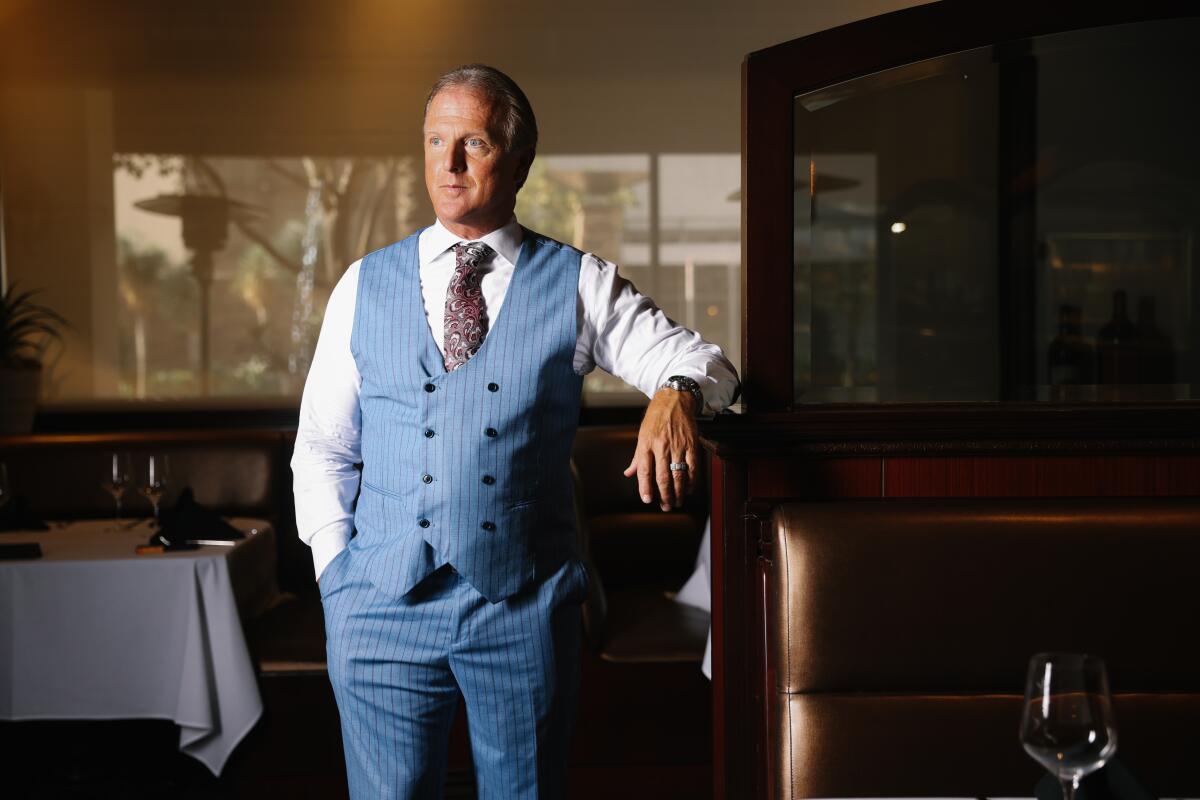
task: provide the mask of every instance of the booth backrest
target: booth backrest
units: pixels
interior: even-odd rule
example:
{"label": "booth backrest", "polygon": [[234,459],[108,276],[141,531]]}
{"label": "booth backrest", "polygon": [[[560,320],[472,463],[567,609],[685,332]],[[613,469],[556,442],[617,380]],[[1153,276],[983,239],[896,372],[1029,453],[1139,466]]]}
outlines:
{"label": "booth backrest", "polygon": [[1200,640],[1194,633],[1200,607],[1194,581],[1200,558],[1200,500],[1141,499],[900,500],[787,504],[777,507],[763,562],[768,583],[768,660],[775,677],[770,748],[776,797],[1029,795],[1040,772],[1020,749],[1017,737],[1026,665],[1031,654],[1044,651],[1090,652],[1105,657],[1115,698],[1123,761],[1158,793],[1200,791],[1200,779],[1179,766],[1191,760],[1200,714]]}
{"label": "booth backrest", "polygon": [[153,452],[169,457],[170,483],[165,502],[169,502],[183,486],[191,487],[197,501],[223,514],[274,518],[279,506],[279,481],[291,478],[280,473],[280,452],[287,446],[280,434],[233,432],[228,434],[174,435],[159,438],[102,436],[56,437],[50,440],[11,445],[0,452],[0,460],[7,459],[15,496],[26,498],[33,512],[56,518],[106,517],[114,513],[113,499],[100,485],[110,472],[112,452],[130,453],[134,480],[124,498],[126,512],[137,515],[149,513],[150,504],[137,493],[138,480],[145,474],[147,456]]}
{"label": "booth backrest", "polygon": [[679,588],[692,572],[708,512],[707,479],[704,454],[699,458],[697,473],[692,479],[697,490],[686,499],[683,509],[665,513],[656,505],[641,502],[636,478],[626,478],[623,474],[635,451],[638,433],[636,426],[588,426],[579,429],[573,448],[573,459],[582,489],[580,509],[588,524],[592,558],[610,589],[637,586],[657,586]]}

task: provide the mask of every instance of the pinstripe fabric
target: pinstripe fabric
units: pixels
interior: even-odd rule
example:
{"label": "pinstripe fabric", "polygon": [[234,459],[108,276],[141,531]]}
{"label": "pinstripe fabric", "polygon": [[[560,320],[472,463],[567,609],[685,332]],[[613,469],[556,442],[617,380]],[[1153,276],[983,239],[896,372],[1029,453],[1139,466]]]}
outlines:
{"label": "pinstripe fabric", "polygon": [[448,374],[424,315],[420,290],[417,234],[363,258],[350,346],[361,376],[363,475],[351,544],[327,566],[320,583],[325,608],[330,675],[341,715],[351,795],[356,798],[438,798],[445,767],[446,737],[460,690],[465,700],[481,798],[563,797],[567,742],[577,689],[581,606],[587,579],[577,555],[569,461],[579,410],[581,378],[573,372],[580,252],[527,231],[506,298],[475,357]]}
{"label": "pinstripe fabric", "polygon": [[573,372],[580,252],[527,231],[505,301],[477,355],[453,372],[447,374],[424,315],[420,292],[417,235],[366,256],[362,261],[351,346],[361,377],[363,476],[355,523],[359,548],[374,550],[367,575],[383,591],[399,598],[440,565],[448,562],[491,602],[504,600],[536,577],[548,576],[577,551],[568,464],[577,422],[582,378]]}
{"label": "pinstripe fabric", "polygon": [[399,600],[381,592],[362,572],[366,555],[353,545],[335,557],[320,580],[326,619],[329,673],[340,712],[350,792],[352,800],[439,799],[446,766],[446,743],[460,689],[466,705],[480,800],[564,798],[568,739],[577,697],[581,622],[579,608],[587,588],[583,564],[572,558],[538,584],[497,604],[489,602],[447,564]]}

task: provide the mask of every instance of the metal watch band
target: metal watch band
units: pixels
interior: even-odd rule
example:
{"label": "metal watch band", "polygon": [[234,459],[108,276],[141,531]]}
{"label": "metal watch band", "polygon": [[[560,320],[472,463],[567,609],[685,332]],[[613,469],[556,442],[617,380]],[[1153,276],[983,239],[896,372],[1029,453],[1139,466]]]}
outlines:
{"label": "metal watch band", "polygon": [[660,388],[668,388],[676,391],[687,392],[691,393],[697,402],[697,412],[703,411],[705,404],[703,395],[699,385],[694,379],[684,376],[670,376]]}

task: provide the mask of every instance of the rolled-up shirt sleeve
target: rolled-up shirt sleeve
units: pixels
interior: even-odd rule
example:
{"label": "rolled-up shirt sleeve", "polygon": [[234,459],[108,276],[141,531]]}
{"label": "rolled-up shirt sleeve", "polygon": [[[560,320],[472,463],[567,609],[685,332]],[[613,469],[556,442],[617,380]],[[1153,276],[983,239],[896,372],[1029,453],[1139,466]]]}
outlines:
{"label": "rolled-up shirt sleeve", "polygon": [[705,400],[704,413],[714,413],[728,406],[736,399],[740,384],[735,369],[718,345],[705,341],[698,333],[674,322],[654,302],[618,273],[616,265],[587,253],[581,262],[579,319],[580,327],[575,357],[576,373],[585,374],[596,366],[620,378],[651,398],[669,377],[677,375],[693,378],[699,384]]}
{"label": "rolled-up shirt sleeve", "polygon": [[316,576],[320,576],[327,564],[348,544],[353,528],[353,508],[359,485],[361,417],[359,403],[361,380],[350,346],[358,284],[359,262],[355,262],[347,270],[331,293],[303,393],[294,452],[291,462],[298,534],[311,547]]}

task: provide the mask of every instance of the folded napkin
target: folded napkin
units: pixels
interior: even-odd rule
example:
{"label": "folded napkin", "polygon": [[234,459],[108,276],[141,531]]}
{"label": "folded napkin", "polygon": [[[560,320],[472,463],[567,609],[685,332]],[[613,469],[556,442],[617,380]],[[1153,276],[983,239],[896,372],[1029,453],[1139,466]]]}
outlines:
{"label": "folded napkin", "polygon": [[222,517],[196,502],[191,487],[185,487],[172,507],[162,509],[160,516],[161,527],[151,539],[154,544],[162,543],[160,536],[174,546],[181,545],[189,540],[210,540],[237,541],[245,538],[245,534],[225,521]]}
{"label": "folded napkin", "polygon": [[[1116,758],[1112,758],[1104,767],[1082,779],[1075,800],[1155,800],[1154,796],[1142,785],[1129,769]],[[1057,779],[1047,773],[1035,787],[1035,796],[1037,800],[1062,800],[1061,785]]]}
{"label": "folded napkin", "polygon": [[0,560],[24,560],[42,558],[42,553],[41,548],[39,543],[34,542],[32,543],[0,543]]}
{"label": "folded napkin", "polygon": [[49,530],[49,526],[39,517],[29,509],[28,498],[21,496],[13,498],[12,502],[0,507],[0,532],[17,531],[34,531]]}

